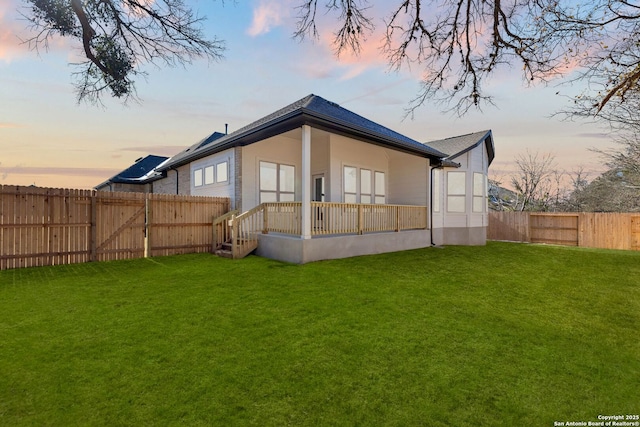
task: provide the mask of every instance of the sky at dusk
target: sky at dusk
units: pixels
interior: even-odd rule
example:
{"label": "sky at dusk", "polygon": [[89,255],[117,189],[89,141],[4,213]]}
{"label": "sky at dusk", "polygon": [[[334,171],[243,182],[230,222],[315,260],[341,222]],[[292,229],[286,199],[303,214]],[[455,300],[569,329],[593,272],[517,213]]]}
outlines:
{"label": "sky at dusk", "polygon": [[25,5],[17,0],[0,0],[0,185],[34,185],[46,187],[91,188],[131,165],[137,158],[150,154],[171,156],[215,131],[224,131],[225,124],[233,131],[311,93],[337,103],[343,107],[419,141],[424,142],[489,129],[493,131],[496,155],[490,174],[504,178],[513,167],[513,158],[527,151],[553,154],[560,169],[571,171],[581,167],[591,172],[591,180],[602,170],[600,159],[590,148],[606,149],[613,144],[601,127],[583,122],[567,122],[550,116],[567,105],[568,99],[555,93],[573,94],[578,88],[556,86],[557,82],[529,87],[524,85],[518,67],[501,69],[483,88],[495,98],[496,107],[489,106],[461,117],[441,112],[442,106],[427,105],[417,110],[413,118],[403,119],[406,107],[419,90],[420,68],[390,71],[380,51],[383,21],[377,21],[377,29],[364,46],[360,56],[346,55],[335,58],[331,44],[332,28],[326,26],[320,39],[301,42],[292,38],[296,20],[294,7],[300,0],[262,0],[239,2],[207,0],[186,0],[202,15],[206,15],[205,32],[210,37],[218,37],[226,42],[225,58],[219,62],[197,61],[184,68],[144,66],[149,76],[136,82],[139,101],[124,105],[118,100],[105,99],[103,107],[77,103],[71,77],[74,67],[68,64],[81,60],[79,47],[64,40],[52,40],[48,50],[34,51],[20,41],[31,38],[27,23],[18,11]]}

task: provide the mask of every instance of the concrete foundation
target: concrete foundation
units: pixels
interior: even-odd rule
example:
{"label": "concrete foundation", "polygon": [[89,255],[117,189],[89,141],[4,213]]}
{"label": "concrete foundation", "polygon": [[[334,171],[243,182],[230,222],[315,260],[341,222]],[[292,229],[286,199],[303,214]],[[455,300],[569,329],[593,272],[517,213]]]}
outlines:
{"label": "concrete foundation", "polygon": [[356,256],[384,253],[423,248],[431,246],[431,230],[412,230],[410,231],[324,237],[316,237],[304,240],[298,237],[275,234],[267,234],[259,235],[259,242],[256,254],[263,257],[298,264],[322,260],[345,258]]}
{"label": "concrete foundation", "polygon": [[433,241],[438,245],[458,245],[481,246],[486,244],[486,227],[455,228],[451,227],[452,228],[437,228],[433,230]]}

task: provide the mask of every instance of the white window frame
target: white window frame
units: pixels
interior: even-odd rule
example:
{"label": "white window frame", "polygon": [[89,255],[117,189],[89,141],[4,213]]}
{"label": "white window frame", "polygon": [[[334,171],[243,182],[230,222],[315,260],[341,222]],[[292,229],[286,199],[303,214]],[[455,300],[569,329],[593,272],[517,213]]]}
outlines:
{"label": "white window frame", "polygon": [[201,168],[196,168],[193,173],[194,187],[199,187],[203,186],[203,169]]}
{"label": "white window frame", "polygon": [[[360,170],[360,203],[365,204],[370,204],[373,202],[374,198],[373,190],[374,186],[373,179],[374,175],[370,169],[362,168]],[[368,173],[368,178],[363,177],[363,172],[364,174]],[[364,186],[368,185],[368,191]]]}
{"label": "white window frame", "polygon": [[466,213],[466,171],[449,171],[447,174],[447,212],[452,213]]}
{"label": "white window frame", "polygon": [[[224,161],[216,164],[215,177],[216,184],[217,183],[221,183],[228,182],[229,178],[229,170],[228,161]],[[222,165],[224,165],[224,179],[221,179],[220,176],[221,171],[220,170]]]}
{"label": "white window frame", "polygon": [[[374,204],[386,204],[386,173],[381,171],[374,171]],[[378,181],[379,176],[382,176],[382,185],[379,185],[379,179]]]}
{"label": "white window frame", "polygon": [[[258,174],[258,188],[260,203],[265,203],[263,195],[270,194],[275,196],[275,202],[288,201],[295,201],[295,165],[283,164],[262,160],[259,161]],[[262,184],[263,181],[262,176],[262,163],[271,165],[275,165],[276,177],[276,181],[275,190],[267,189],[263,189]],[[282,168],[283,166],[292,168],[293,186],[293,191],[283,190],[285,183],[282,182]]]}
{"label": "white window frame", "polygon": [[486,181],[485,177],[486,177],[483,173],[473,172],[473,204],[472,208],[473,212],[478,213],[483,213],[485,208],[486,202],[486,190],[485,185]]}
{"label": "white window frame", "polygon": [[[358,203],[358,168],[354,166],[344,165],[343,168],[343,203]],[[352,189],[347,187],[347,170],[354,170],[353,179],[354,179],[353,186],[353,191],[349,191]]]}
{"label": "white window frame", "polygon": [[204,185],[209,185],[215,183],[215,167],[212,165],[204,167]]}
{"label": "white window frame", "polygon": [[[386,204],[386,172],[372,170],[374,169],[364,168],[348,165],[343,165],[343,173],[342,194],[344,203],[377,204]],[[363,172],[369,172],[370,186],[368,194],[363,192]],[[347,174],[348,170],[354,171],[354,175],[355,183],[353,188],[347,188]],[[377,178],[382,176],[382,184],[378,185]],[[347,191],[352,189],[355,191]]]}

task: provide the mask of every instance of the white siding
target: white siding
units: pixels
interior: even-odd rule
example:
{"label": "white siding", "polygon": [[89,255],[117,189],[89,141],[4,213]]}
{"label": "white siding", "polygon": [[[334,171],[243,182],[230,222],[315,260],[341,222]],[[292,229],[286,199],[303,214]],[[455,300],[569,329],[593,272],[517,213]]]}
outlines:
{"label": "white siding", "polygon": [[[478,227],[487,226],[488,222],[488,217],[486,203],[483,203],[483,212],[473,212],[474,178],[474,172],[487,175],[488,160],[485,143],[483,143],[471,150],[451,160],[461,164],[461,168],[445,168],[443,172],[443,177],[442,190],[445,196],[443,200],[443,208],[442,223],[438,214],[434,215],[434,228],[436,222],[447,228]],[[466,191],[465,212],[459,213],[448,212],[447,201],[447,171],[466,172]],[[486,200],[486,188],[483,194]]]}
{"label": "white siding", "polygon": [[222,152],[193,161],[190,165],[190,176],[193,177],[195,170],[202,170],[204,175],[205,168],[212,166],[216,166],[221,163],[227,162],[228,176],[226,182],[206,184],[196,187],[192,179],[190,186],[191,195],[198,196],[223,197],[234,198],[234,183],[235,165],[234,150],[230,149]]}

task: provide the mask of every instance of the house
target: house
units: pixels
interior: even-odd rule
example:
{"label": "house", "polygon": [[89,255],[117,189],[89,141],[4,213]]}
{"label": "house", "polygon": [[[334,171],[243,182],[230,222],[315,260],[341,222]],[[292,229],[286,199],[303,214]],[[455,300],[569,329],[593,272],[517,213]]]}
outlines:
{"label": "house", "polygon": [[414,140],[354,113],[332,102],[312,94],[229,134],[215,133],[159,165],[155,170],[164,177],[153,182],[153,191],[229,198],[234,211],[217,223],[218,246],[229,240],[236,257],[254,249],[258,255],[298,263],[326,259],[427,247],[436,244],[485,244],[487,213],[487,170],[494,156],[493,138],[490,130],[426,144]]}
{"label": "house", "polygon": [[150,155],[136,159],[134,164],[102,183],[94,187],[97,191],[138,192],[142,192],[147,193],[152,192],[152,183],[162,178],[162,175],[156,170],[160,165],[169,159],[168,157]]}
{"label": "house", "polygon": [[441,167],[432,170],[433,189],[433,197],[431,205],[432,219],[432,231],[435,241],[445,245],[484,245],[486,241],[486,227],[488,227],[488,168],[495,156],[492,134],[490,130],[478,132],[426,143],[430,146],[446,154],[442,161]]}

